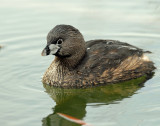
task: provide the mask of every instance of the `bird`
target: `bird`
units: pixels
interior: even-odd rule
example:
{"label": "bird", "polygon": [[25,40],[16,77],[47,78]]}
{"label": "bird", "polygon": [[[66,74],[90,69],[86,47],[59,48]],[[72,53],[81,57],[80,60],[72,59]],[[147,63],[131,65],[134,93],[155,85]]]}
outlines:
{"label": "bird", "polygon": [[54,55],[54,59],[44,74],[42,79],[42,83],[50,85],[55,87],[66,88],[79,88],[92,87],[101,85],[105,85],[114,84],[125,81],[137,78],[144,76],[148,76],[152,74],[155,68],[154,63],[144,54],[148,53],[152,53],[149,51],[145,51],[142,49],[124,42],[121,42],[117,40],[104,39],[100,39],[92,40],[86,42],[83,36],[79,30],[73,26],[64,24],[60,24],[55,26],[54,28],[50,30],[47,36],[47,46],[42,50],[41,56]]}

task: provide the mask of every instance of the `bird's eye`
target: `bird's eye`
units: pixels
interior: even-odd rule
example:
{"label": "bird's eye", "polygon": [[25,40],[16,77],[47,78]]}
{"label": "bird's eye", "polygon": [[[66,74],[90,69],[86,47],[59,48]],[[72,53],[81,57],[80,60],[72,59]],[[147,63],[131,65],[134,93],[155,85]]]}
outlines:
{"label": "bird's eye", "polygon": [[57,44],[62,44],[63,40],[62,39],[58,39],[57,42]]}

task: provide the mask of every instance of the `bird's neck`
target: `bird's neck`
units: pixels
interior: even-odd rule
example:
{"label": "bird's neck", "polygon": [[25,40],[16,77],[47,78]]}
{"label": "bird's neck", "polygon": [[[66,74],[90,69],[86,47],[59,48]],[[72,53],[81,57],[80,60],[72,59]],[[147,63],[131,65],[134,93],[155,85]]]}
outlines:
{"label": "bird's neck", "polygon": [[59,58],[60,57],[55,57],[54,61],[57,65],[58,63],[60,67],[61,66],[67,69],[72,70],[70,69],[75,69],[80,62],[83,58],[85,54],[85,52],[82,54],[76,54],[70,57],[64,58],[63,57]]}
{"label": "bird's neck", "polygon": [[54,63],[59,64],[58,66],[60,66],[70,70],[73,69],[75,69],[80,62],[83,58],[86,52],[86,50],[82,50],[84,51],[76,53],[75,54],[69,57],[63,57],[65,58],[61,57],[57,57],[57,55],[54,60]]}

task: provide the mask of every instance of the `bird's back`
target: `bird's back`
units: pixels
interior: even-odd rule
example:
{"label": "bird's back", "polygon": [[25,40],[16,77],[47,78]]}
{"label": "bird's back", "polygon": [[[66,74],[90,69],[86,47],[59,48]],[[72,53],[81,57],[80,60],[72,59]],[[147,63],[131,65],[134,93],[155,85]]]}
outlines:
{"label": "bird's back", "polygon": [[86,46],[87,50],[86,54],[82,61],[79,64],[78,69],[77,67],[78,74],[81,78],[78,80],[84,80],[81,82],[85,85],[89,84],[92,85],[105,84],[110,83],[114,83],[118,82],[132,79],[137,78],[144,75],[149,74],[155,69],[153,62],[149,61],[149,59],[143,54],[148,52],[142,50],[142,49],[136,47],[122,42],[111,40],[94,40],[86,42]]}

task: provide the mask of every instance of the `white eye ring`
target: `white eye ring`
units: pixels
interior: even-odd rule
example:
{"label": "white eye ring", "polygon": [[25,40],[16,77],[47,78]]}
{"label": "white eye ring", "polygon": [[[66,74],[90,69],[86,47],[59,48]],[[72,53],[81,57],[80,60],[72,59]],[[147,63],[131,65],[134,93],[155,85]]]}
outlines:
{"label": "white eye ring", "polygon": [[63,40],[62,39],[58,39],[57,42],[57,44],[62,44]]}

